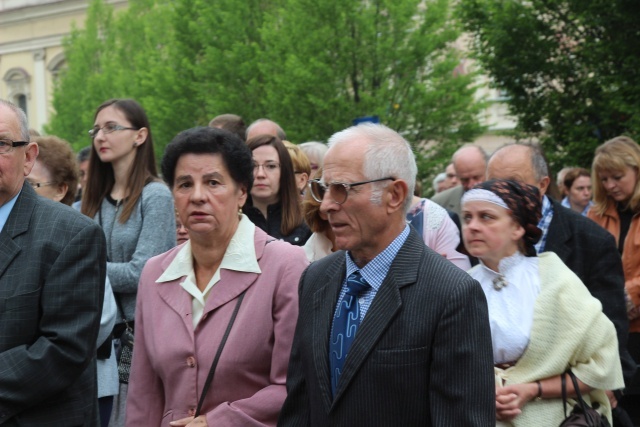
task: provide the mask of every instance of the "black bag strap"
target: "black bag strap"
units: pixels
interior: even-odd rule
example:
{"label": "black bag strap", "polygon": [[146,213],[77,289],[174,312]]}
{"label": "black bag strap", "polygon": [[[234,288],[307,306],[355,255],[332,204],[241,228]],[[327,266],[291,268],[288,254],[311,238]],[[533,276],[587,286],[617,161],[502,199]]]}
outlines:
{"label": "black bag strap", "polygon": [[577,379],[571,370],[569,370],[568,373],[573,383],[577,398],[580,406],[585,416],[586,421],[590,427],[598,427],[598,423],[596,419],[594,419],[593,413],[588,410],[592,409],[584,400],[581,392],[579,386]]}
{"label": "black bag strap", "polygon": [[594,420],[593,414],[588,410],[592,409],[588,405],[584,400],[581,392],[579,386],[577,379],[570,368],[566,372],[561,375],[562,389],[563,406],[564,410],[565,418],[567,417],[566,409],[567,401],[567,397],[565,379],[566,374],[568,374],[573,384],[577,402],[580,408],[589,427],[598,427],[596,418]]}
{"label": "black bag strap", "polygon": [[219,361],[221,354],[236,318],[238,312],[241,304],[246,292],[246,290],[239,295],[239,297],[223,337],[217,351],[203,388],[201,396],[198,403],[194,417],[195,419],[199,416],[208,390],[213,380],[215,370]]}
{"label": "black bag strap", "polygon": [[562,397],[563,403],[564,417],[566,420],[567,416],[567,403],[566,382],[566,372],[561,373],[561,379]]}

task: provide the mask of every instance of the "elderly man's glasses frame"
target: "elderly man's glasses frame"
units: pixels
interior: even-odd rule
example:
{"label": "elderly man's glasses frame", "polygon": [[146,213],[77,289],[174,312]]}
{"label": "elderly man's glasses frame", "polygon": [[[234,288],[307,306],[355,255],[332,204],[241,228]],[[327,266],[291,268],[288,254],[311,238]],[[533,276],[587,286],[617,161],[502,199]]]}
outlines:
{"label": "elderly man's glasses frame", "polygon": [[30,143],[27,141],[14,141],[7,139],[0,139],[0,154],[5,154],[11,152],[14,148],[27,145]]}
{"label": "elderly man's glasses frame", "polygon": [[334,182],[327,185],[323,183],[318,179],[310,180],[308,183],[312,198],[320,204],[323,200],[327,189],[331,198],[336,204],[340,205],[346,202],[350,190],[354,187],[366,184],[388,180],[396,180],[392,177],[386,177],[377,179],[351,183]]}

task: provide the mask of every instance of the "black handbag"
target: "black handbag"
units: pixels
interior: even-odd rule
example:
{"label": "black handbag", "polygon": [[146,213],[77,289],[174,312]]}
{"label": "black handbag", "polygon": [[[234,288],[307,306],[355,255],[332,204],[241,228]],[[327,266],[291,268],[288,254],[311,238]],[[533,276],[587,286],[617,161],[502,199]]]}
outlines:
{"label": "black handbag", "polygon": [[123,323],[117,324],[114,328],[113,335],[114,339],[119,339],[119,344],[116,345],[116,358],[119,378],[119,382],[123,384],[128,384],[129,380],[132,359],[134,342],[134,331],[133,322],[127,321],[118,295],[114,295],[118,309],[123,315]]}
{"label": "black handbag", "polygon": [[[606,417],[595,410],[598,404],[594,402],[594,408],[590,407],[584,400],[580,391],[577,379],[570,369],[561,375],[562,391],[562,395],[565,418],[559,427],[611,427]],[[573,383],[576,395],[577,402],[570,414],[567,417],[567,406],[566,377],[568,373]]]}
{"label": "black handbag", "polygon": [[132,327],[125,321],[125,328],[120,338],[120,344],[117,361],[118,372],[119,378],[119,382],[128,385],[132,360],[134,339],[134,333]]}

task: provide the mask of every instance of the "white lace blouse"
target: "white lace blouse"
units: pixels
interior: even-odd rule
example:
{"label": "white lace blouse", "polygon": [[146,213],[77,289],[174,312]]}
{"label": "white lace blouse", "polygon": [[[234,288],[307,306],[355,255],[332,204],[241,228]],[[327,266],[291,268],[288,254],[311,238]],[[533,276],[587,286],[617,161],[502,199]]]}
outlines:
{"label": "white lace blouse", "polygon": [[515,362],[521,357],[528,345],[533,321],[534,304],[540,291],[539,261],[537,257],[526,257],[517,251],[514,255],[502,259],[499,264],[498,273],[490,269],[481,263],[468,272],[475,279],[479,281],[486,296],[488,307],[493,346],[494,364]]}

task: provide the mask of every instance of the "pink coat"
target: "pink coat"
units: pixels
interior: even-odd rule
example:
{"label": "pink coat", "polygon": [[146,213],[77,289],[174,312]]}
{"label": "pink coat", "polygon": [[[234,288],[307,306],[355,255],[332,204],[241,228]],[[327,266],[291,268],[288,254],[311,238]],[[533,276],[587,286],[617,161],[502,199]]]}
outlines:
{"label": "pink coat", "polygon": [[203,317],[194,331],[191,315],[193,298],[179,285],[179,281],[155,283],[177,254],[180,246],[149,260],[142,273],[138,293],[136,313],[134,353],[127,402],[126,426],[169,426],[169,422],[193,415],[209,370],[240,293],[248,289],[220,359],[202,410],[209,426],[275,426],[286,395],[286,375],[293,336],[298,314],[298,281],[308,262],[302,249],[281,241],[267,242],[268,236],[256,227],[255,234],[255,248],[261,274],[221,270],[221,279],[212,289],[205,306]]}

